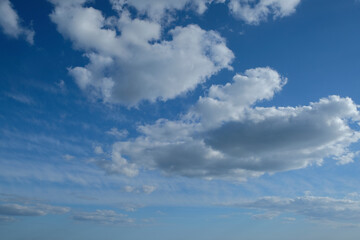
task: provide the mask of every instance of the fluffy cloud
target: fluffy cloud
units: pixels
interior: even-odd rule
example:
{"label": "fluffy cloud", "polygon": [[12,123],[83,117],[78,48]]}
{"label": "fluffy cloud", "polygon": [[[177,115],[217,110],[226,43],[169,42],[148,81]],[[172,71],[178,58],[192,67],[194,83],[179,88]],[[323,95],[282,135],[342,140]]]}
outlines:
{"label": "fluffy cloud", "polygon": [[94,161],[98,167],[99,167],[106,171],[107,174],[121,174],[126,176],[131,177],[137,176],[139,171],[137,165],[133,163],[129,163],[127,159],[122,156],[117,148],[119,146],[115,145],[114,144],[111,156],[111,160],[102,159],[98,160],[94,160]]}
{"label": "fluffy cloud", "polygon": [[160,119],[154,124],[138,126],[140,136],[132,140],[114,143],[113,153],[141,166],[161,169],[164,173],[191,177],[214,178],[228,178],[240,180],[261,175],[266,172],[271,173],[303,168],[313,164],[321,165],[325,158],[332,158],[342,163],[348,163],[356,155],[349,151],[349,146],[359,140],[360,133],[351,127],[352,123],[357,123],[359,116],[357,105],[350,99],[337,96],[331,96],[305,106],[291,107],[254,107],[258,101],[271,99],[277,93],[287,81],[275,71],[269,68],[258,68],[248,70],[243,74],[238,74],[234,77],[233,82],[225,85],[215,85],[210,88],[208,96],[201,98],[189,112],[176,121]]}
{"label": "fluffy cloud", "polygon": [[35,32],[20,25],[21,21],[18,15],[14,9],[10,1],[8,0],[0,0],[0,25],[4,33],[9,36],[14,38],[18,38],[20,36],[24,36],[29,43],[33,45],[33,40]]}
{"label": "fluffy cloud", "polygon": [[258,24],[262,21],[266,20],[271,14],[275,18],[281,18],[293,14],[296,10],[296,8],[299,4],[301,0],[241,0],[231,0],[229,3],[229,8],[233,15],[249,24],[254,24],[254,25]]}
{"label": "fluffy cloud", "polygon": [[302,215],[314,220],[328,221],[333,222],[347,222],[354,223],[360,221],[360,201],[356,201],[347,199],[337,199],[326,197],[304,196],[291,199],[291,198],[266,197],[253,201],[244,202],[235,204],[229,204],[232,206],[244,208],[260,210],[266,212],[264,214],[254,215],[255,219],[258,216],[271,216],[270,219],[280,214],[287,213]]}
{"label": "fluffy cloud", "polygon": [[224,4],[225,0],[154,0],[150,2],[146,0],[111,0],[114,9],[119,10],[117,11],[122,11],[125,5],[129,5],[136,8],[140,14],[147,14],[151,19],[160,20],[168,13],[177,10],[181,10],[185,8],[185,7],[189,7],[195,10],[200,14],[204,13],[207,9],[207,5],[213,2],[220,2]]}
{"label": "fluffy cloud", "polygon": [[133,107],[143,100],[151,101],[172,99],[191,90],[224,68],[231,68],[230,64],[235,55],[226,46],[225,40],[216,32],[202,30],[198,25],[189,25],[185,27],[177,27],[169,31],[170,40],[165,40],[161,33],[162,27],[160,23],[147,19],[131,18],[129,13],[125,10],[117,17],[104,18],[100,11],[90,7],[85,7],[81,4],[85,1],[54,1],[55,9],[50,16],[53,22],[57,24],[58,31],[66,37],[73,41],[75,47],[84,51],[90,63],[83,67],[77,67],[69,68],[69,72],[75,79],[79,87],[94,97],[102,99],[106,102],[114,102]]}
{"label": "fluffy cloud", "polygon": [[127,215],[116,213],[115,211],[111,210],[97,210],[94,212],[81,212],[74,214],[72,218],[77,221],[81,221],[98,223],[105,224],[122,224],[131,223],[134,221],[133,220],[127,217]]}
{"label": "fluffy cloud", "polygon": [[0,215],[11,216],[42,216],[50,214],[62,214],[67,213],[70,209],[66,207],[61,207],[46,205],[30,205],[10,204],[0,204]]}

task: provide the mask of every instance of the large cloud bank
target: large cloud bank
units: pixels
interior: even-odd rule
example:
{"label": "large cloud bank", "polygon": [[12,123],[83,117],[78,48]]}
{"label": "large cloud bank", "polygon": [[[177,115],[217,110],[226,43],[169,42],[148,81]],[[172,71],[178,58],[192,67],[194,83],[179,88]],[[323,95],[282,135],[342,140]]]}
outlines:
{"label": "large cloud bank", "polygon": [[[244,74],[238,74],[234,77],[232,82],[224,85],[212,85],[207,96],[201,97],[188,113],[173,121],[165,119],[159,119],[155,124],[138,126],[140,136],[132,140],[118,142],[113,145],[113,161],[109,161],[107,167],[111,163],[117,171],[121,172],[118,168],[124,166],[123,172],[128,168],[128,162],[149,168],[157,168],[170,175],[180,175],[189,177],[216,178],[243,180],[248,177],[257,176],[268,173],[304,168],[310,165],[321,165],[326,158],[333,158],[340,164],[345,164],[351,162],[356,154],[348,150],[351,145],[359,140],[360,133],[351,126],[359,121],[359,112],[356,104],[349,98],[342,98],[338,96],[331,96],[321,99],[306,106],[290,107],[255,107],[256,102],[271,99],[275,93],[281,90],[286,80],[275,71],[269,68],[248,69]],[[123,159],[121,164],[116,165],[119,158]]]}

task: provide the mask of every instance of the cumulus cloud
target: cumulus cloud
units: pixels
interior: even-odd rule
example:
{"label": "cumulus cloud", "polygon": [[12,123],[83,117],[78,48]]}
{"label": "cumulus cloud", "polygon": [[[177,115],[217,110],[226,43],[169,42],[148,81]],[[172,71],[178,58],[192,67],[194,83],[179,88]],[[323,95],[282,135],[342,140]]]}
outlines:
{"label": "cumulus cloud", "polygon": [[254,217],[263,215],[264,216],[271,216],[269,219],[281,214],[287,213],[305,216],[313,220],[336,222],[346,222],[355,223],[360,221],[360,201],[356,201],[347,199],[337,199],[328,197],[304,196],[303,197],[291,198],[267,197],[261,198],[254,201],[250,201],[228,205],[237,207],[265,211],[263,214],[255,214]]}
{"label": "cumulus cloud", "polygon": [[123,10],[124,6],[128,5],[136,8],[139,13],[148,15],[152,19],[157,20],[161,20],[165,15],[177,10],[181,10],[187,7],[195,10],[197,13],[202,14],[206,11],[208,5],[214,2],[219,3],[224,3],[226,0],[154,0],[150,2],[146,0],[110,0],[114,9],[121,11]]}
{"label": "cumulus cloud", "polygon": [[257,25],[262,21],[266,21],[269,16],[273,16],[273,18],[280,18],[288,16],[294,13],[301,0],[231,0],[229,3],[229,8],[233,15],[249,24]]}
{"label": "cumulus cloud", "polygon": [[4,33],[5,34],[11,37],[15,38],[19,38],[20,36],[24,36],[29,43],[33,44],[34,40],[33,40],[35,32],[34,31],[24,27],[21,24],[21,20],[9,0],[0,0],[0,25]]}
{"label": "cumulus cloud", "polygon": [[73,215],[72,218],[77,221],[91,222],[103,224],[125,224],[132,223],[134,220],[127,217],[127,215],[116,213],[115,211],[111,210],[97,210],[93,212],[79,212]]}
{"label": "cumulus cloud", "polygon": [[105,18],[100,11],[91,7],[86,7],[82,5],[85,1],[53,1],[55,8],[50,16],[53,22],[57,24],[58,31],[65,37],[70,39],[75,47],[85,52],[84,56],[88,58],[89,62],[86,66],[69,68],[69,72],[75,79],[79,87],[93,97],[101,99],[106,102],[118,103],[129,106],[134,106],[143,100],[147,100],[153,102],[159,99],[165,101],[186,93],[224,68],[232,69],[230,65],[234,57],[232,51],[227,48],[225,40],[217,32],[204,30],[196,25],[190,25],[183,27],[177,27],[166,33],[171,37],[165,40],[162,31],[161,24],[150,19],[132,18],[126,9],[122,11],[120,15]]}
{"label": "cumulus cloud", "polygon": [[30,205],[10,204],[0,204],[0,215],[11,216],[42,216],[50,214],[63,214],[69,212],[70,209],[66,207],[60,207],[48,205]]}
{"label": "cumulus cloud", "polygon": [[125,158],[119,153],[118,146],[114,145],[113,148],[111,155],[111,160],[103,159],[98,160],[94,160],[95,164],[96,164],[101,168],[106,171],[107,174],[121,174],[129,177],[133,177],[138,175],[139,169],[138,171],[138,166],[134,163],[129,163],[127,159]]}
{"label": "cumulus cloud", "polygon": [[153,124],[138,126],[140,136],[134,139],[115,143],[112,150],[119,158],[123,158],[139,166],[151,169],[156,168],[161,170],[166,174],[192,177],[233,179],[240,180],[268,173],[304,168],[310,165],[321,165],[326,158],[332,158],[342,164],[350,162],[355,155],[348,149],[351,145],[359,140],[360,133],[351,127],[353,123],[359,123],[359,114],[357,106],[350,98],[342,98],[338,96],[331,96],[321,99],[306,106],[290,107],[255,107],[259,101],[270,100],[276,92],[280,91],[287,80],[270,68],[258,68],[248,70],[243,74],[237,74],[231,83],[223,85],[215,85],[211,87],[207,96],[203,97],[185,114],[177,120],[160,119]]}

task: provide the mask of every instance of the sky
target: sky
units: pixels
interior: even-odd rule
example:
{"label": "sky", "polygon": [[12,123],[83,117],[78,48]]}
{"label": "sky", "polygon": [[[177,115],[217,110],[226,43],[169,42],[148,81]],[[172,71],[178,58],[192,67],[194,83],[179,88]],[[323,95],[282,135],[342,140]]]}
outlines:
{"label": "sky", "polygon": [[360,98],[359,94],[360,84],[360,2],[353,0],[79,0],[0,0],[0,235],[2,239],[134,240],[146,239],[153,240],[236,240],[334,239],[356,240],[360,233]]}

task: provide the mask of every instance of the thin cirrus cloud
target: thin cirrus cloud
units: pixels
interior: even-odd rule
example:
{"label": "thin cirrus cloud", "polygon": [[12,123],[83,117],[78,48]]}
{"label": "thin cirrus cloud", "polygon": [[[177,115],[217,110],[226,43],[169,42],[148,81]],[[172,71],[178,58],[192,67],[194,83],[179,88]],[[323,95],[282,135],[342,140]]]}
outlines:
{"label": "thin cirrus cloud", "polygon": [[35,33],[34,31],[22,26],[20,17],[18,15],[14,9],[10,1],[8,0],[0,0],[0,26],[4,34],[13,38],[18,38],[21,36],[25,37],[25,39],[31,44],[35,43],[34,42],[34,37]]}
{"label": "thin cirrus cloud", "polygon": [[129,224],[134,222],[134,220],[130,218],[126,215],[118,213],[112,210],[97,210],[93,212],[80,212],[73,214],[72,218],[77,221],[86,222],[90,222],[102,224]]}
{"label": "thin cirrus cloud", "polygon": [[271,219],[282,214],[290,214],[301,215],[313,220],[324,222],[353,223],[359,222],[360,218],[360,202],[356,200],[344,199],[339,199],[327,197],[307,196],[300,197],[292,198],[268,197],[264,197],[256,200],[232,204],[225,204],[232,207],[237,207],[247,209],[252,209],[265,212],[262,214],[255,214],[252,216],[256,219]]}
{"label": "thin cirrus cloud", "polygon": [[[138,18],[132,19],[129,12],[124,8],[119,17],[115,16],[104,18],[100,10],[83,6],[84,1],[71,2],[54,0],[55,8],[50,16],[52,21],[56,23],[58,31],[65,37],[70,39],[76,48],[82,49],[90,62],[85,66],[69,68],[69,72],[74,78],[79,87],[93,97],[101,99],[106,102],[118,103],[128,106],[134,106],[144,100],[152,101],[172,99],[191,90],[224,68],[231,69],[230,65],[234,57],[232,51],[227,48],[225,40],[217,32],[204,30],[196,25],[189,25],[185,27],[177,27],[167,32],[172,36],[172,40],[164,40],[161,33],[162,25],[152,20]],[[120,36],[117,32],[121,32]]]}
{"label": "thin cirrus cloud", "polygon": [[254,107],[256,103],[263,100],[270,100],[288,81],[271,68],[248,69],[244,74],[238,74],[234,77],[233,82],[222,85],[212,85],[207,96],[202,98],[184,115],[175,121],[160,119],[153,124],[138,126],[140,136],[131,140],[117,142],[113,146],[112,155],[116,157],[111,161],[104,160],[102,167],[108,172],[110,166],[119,173],[126,173],[129,164],[135,169],[142,167],[151,169],[156,168],[168,175],[178,175],[191,177],[231,179],[242,181],[249,177],[256,177],[266,173],[272,173],[304,168],[311,165],[321,165],[326,158],[333,158],[339,164],[351,163],[356,154],[349,150],[351,144],[359,141],[360,133],[351,127],[352,123],[358,123],[359,117],[357,106],[350,98],[342,98],[338,96],[331,96],[321,99],[306,106],[290,107]]}
{"label": "thin cirrus cloud", "polygon": [[44,216],[50,214],[64,214],[70,211],[71,210],[67,207],[62,207],[47,205],[30,205],[10,204],[0,204],[0,215],[11,216]]}

